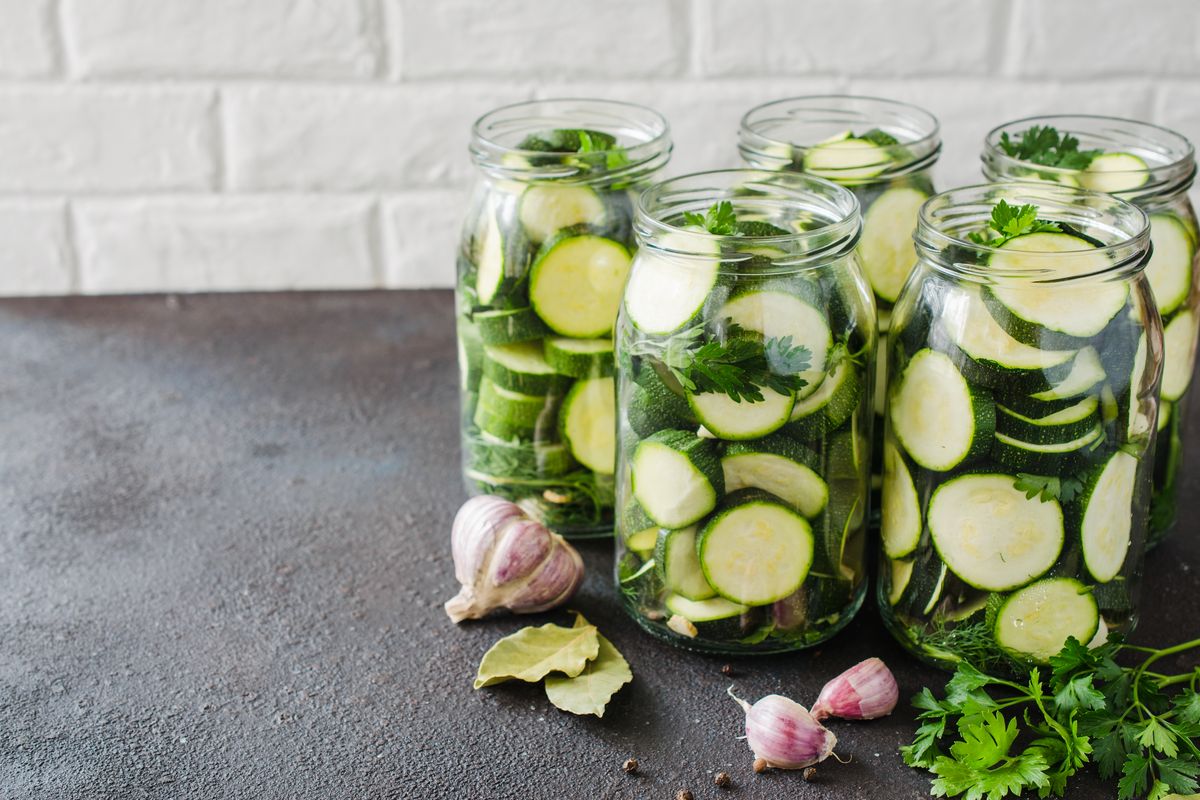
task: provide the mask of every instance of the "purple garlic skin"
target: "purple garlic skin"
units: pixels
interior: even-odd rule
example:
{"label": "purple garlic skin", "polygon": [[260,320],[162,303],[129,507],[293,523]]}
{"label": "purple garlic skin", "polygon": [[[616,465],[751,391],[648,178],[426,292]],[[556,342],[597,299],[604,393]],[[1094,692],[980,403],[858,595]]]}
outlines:
{"label": "purple garlic skin", "polygon": [[746,710],[746,737],[756,759],[762,759],[768,767],[783,769],[801,769],[819,763],[831,755],[836,744],[836,736],[824,727],[801,705],[781,695],[767,695],[752,705],[733,696],[730,690],[730,695]]}
{"label": "purple garlic skin", "polygon": [[868,720],[888,715],[893,711],[898,701],[899,691],[896,679],[880,658],[869,658],[852,667],[830,681],[824,686],[812,710],[813,716],[819,720],[832,716],[852,720]]}
{"label": "purple garlic skin", "polygon": [[501,609],[519,614],[535,613],[553,608],[567,601],[579,587],[583,577],[583,562],[577,551],[560,536],[526,515],[516,504],[495,496],[478,496],[467,501],[460,509],[453,524],[451,539],[456,578],[462,586],[458,594],[444,605],[447,613],[455,623],[468,619],[478,619]]}

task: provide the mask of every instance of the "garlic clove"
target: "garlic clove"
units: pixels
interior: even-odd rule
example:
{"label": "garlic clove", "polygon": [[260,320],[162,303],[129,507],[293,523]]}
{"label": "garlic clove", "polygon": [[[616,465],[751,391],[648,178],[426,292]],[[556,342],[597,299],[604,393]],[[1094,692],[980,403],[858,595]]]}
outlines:
{"label": "garlic clove", "polygon": [[899,691],[895,677],[880,658],[869,658],[852,667],[830,681],[824,686],[812,710],[813,716],[819,720],[832,716],[852,720],[868,720],[888,715],[893,711],[898,701]]}
{"label": "garlic clove", "polygon": [[544,611],[566,602],[578,588],[583,578],[583,562],[578,552],[561,537],[529,517],[516,505],[499,497],[479,496],[466,502],[455,517],[451,538],[456,577],[462,585],[459,594],[444,605],[453,622],[480,618],[501,609],[520,614]]}
{"label": "garlic clove", "polygon": [[801,769],[821,762],[831,755],[836,744],[836,736],[825,728],[801,705],[781,695],[767,695],[752,705],[734,696],[730,688],[729,695],[741,705],[746,714],[746,738],[755,756],[756,772],[760,761],[763,766],[781,769]]}

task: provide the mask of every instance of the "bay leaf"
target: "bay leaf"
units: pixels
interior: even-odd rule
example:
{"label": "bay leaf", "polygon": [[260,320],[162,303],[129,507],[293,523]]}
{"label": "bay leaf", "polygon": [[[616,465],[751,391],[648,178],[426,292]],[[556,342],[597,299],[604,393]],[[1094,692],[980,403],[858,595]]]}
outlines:
{"label": "bay leaf", "polygon": [[[548,698],[559,709],[579,715],[591,714],[602,718],[608,702],[619,689],[633,679],[628,663],[611,642],[597,633],[599,648],[597,656],[586,665],[582,672],[573,677],[553,674],[546,677],[545,688]],[[577,614],[575,628],[591,627],[581,614]]]}
{"label": "bay leaf", "polygon": [[480,664],[473,687],[477,689],[510,680],[536,682],[553,672],[561,672],[568,676],[577,676],[584,670],[588,662],[598,656],[600,644],[598,630],[589,624],[580,625],[570,628],[549,624],[538,627],[527,627],[496,642],[485,654]]}

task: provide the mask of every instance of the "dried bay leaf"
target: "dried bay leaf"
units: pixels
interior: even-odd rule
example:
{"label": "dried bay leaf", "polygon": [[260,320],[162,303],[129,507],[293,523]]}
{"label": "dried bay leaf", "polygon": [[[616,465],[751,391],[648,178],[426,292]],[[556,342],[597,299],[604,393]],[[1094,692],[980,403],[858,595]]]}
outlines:
{"label": "dried bay leaf", "polygon": [[[573,677],[562,675],[548,675],[545,680],[546,693],[551,702],[560,709],[579,715],[591,714],[602,718],[606,705],[614,694],[633,679],[628,663],[611,642],[597,633],[599,648],[597,656],[586,665],[582,672]],[[578,613],[575,623],[575,629],[594,628]]]}
{"label": "dried bay leaf", "polygon": [[567,628],[552,624],[525,628],[496,642],[482,658],[474,684],[476,689],[510,680],[537,682],[553,672],[560,672],[570,677],[578,676],[584,671],[589,661],[596,658],[600,651],[600,637],[595,626],[580,623],[578,618],[574,627]]}

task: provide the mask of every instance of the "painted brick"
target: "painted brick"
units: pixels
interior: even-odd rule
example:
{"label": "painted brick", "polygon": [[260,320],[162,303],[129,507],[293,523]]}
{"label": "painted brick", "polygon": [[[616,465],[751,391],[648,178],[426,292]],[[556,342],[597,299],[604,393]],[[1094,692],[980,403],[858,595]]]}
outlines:
{"label": "painted brick", "polygon": [[311,189],[316,190],[397,190],[411,187],[461,185],[469,181],[474,171],[467,149],[471,125],[475,119],[492,108],[532,97],[530,90],[498,85],[433,84],[387,87],[336,86],[332,87],[266,86],[226,89],[223,106],[227,116],[229,184],[239,190]]}
{"label": "painted brick", "polygon": [[212,115],[215,94],[205,89],[112,88],[58,86],[0,89],[0,192],[143,191],[211,188],[216,173],[215,136]]}
{"label": "painted brick", "polygon": [[57,67],[57,53],[53,28],[53,8],[50,0],[0,0],[0,76],[13,78],[42,77],[51,74]]}
{"label": "painted brick", "polygon": [[476,0],[392,0],[394,39],[397,43],[399,72],[404,79],[438,77],[583,77],[606,78],[671,76],[681,73],[687,65],[688,4],[682,0],[610,0],[599,7],[555,0],[511,0],[482,4]]}
{"label": "painted brick", "polygon": [[385,284],[388,288],[424,288],[453,286],[455,282],[455,257],[468,197],[465,191],[442,190],[410,193],[385,199],[383,215],[386,259]]}
{"label": "painted brick", "polygon": [[89,293],[282,289],[363,288],[375,286],[373,205],[369,199],[256,196],[142,199],[87,200],[76,203],[75,213],[82,291]]}
{"label": "painted brick", "polygon": [[376,75],[383,62],[383,28],[375,0],[107,0],[62,0],[66,47],[70,62],[82,77],[236,76],[303,77],[338,79],[362,79]]}
{"label": "painted brick", "polygon": [[0,253],[3,259],[0,265],[0,296],[68,294],[72,289],[72,259],[66,219],[66,204],[62,201],[40,201],[6,200],[0,202]]}

